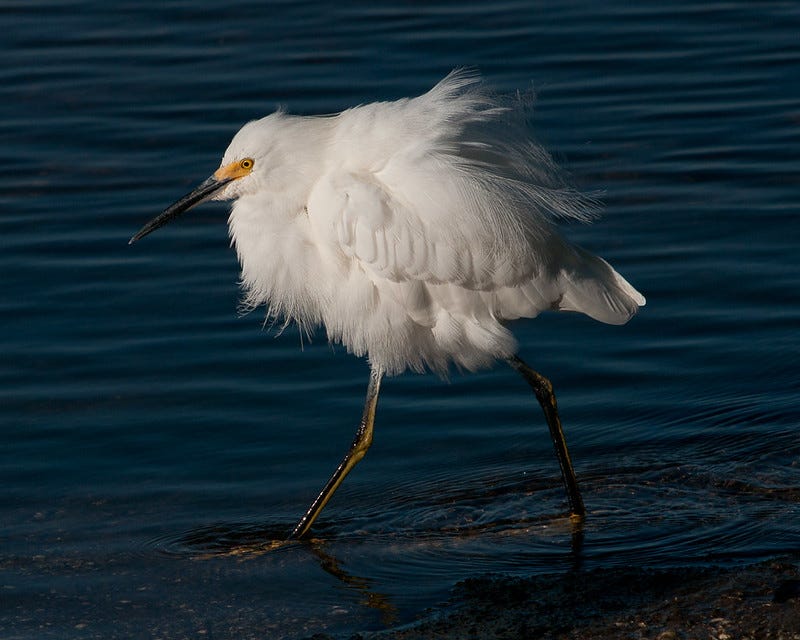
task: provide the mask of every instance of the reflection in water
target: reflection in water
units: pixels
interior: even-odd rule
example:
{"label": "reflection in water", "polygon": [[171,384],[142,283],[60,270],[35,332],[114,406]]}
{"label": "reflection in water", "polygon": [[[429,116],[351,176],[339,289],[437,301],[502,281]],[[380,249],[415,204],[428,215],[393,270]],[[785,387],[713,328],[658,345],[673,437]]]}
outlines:
{"label": "reflection in water", "polygon": [[302,543],[309,548],[318,558],[322,569],[342,582],[347,588],[356,590],[362,594],[361,604],[381,612],[381,621],[387,626],[398,622],[398,608],[391,602],[386,594],[372,590],[372,580],[353,575],[342,569],[339,563],[333,555],[324,549],[325,543],[314,538]]}
{"label": "reflection in water", "polygon": [[[399,622],[399,611],[388,595],[373,588],[375,580],[355,574],[344,568],[334,549],[335,535],[329,538],[313,537],[301,540],[287,540],[288,528],[284,525],[276,525],[216,524],[186,533],[173,542],[163,539],[153,542],[161,549],[169,554],[188,555],[200,560],[224,557],[253,558],[290,549],[304,549],[314,556],[323,571],[339,580],[348,589],[361,594],[359,604],[380,613],[381,623],[388,626]],[[432,542],[437,539],[468,539],[499,535],[504,537],[530,535],[532,526],[537,523],[529,519],[515,521],[504,520],[457,527],[447,526],[436,531],[416,532],[415,537]],[[570,533],[570,562],[566,574],[574,576],[581,573],[582,567],[584,536],[584,518],[559,518],[550,524],[560,528],[568,529]],[[390,535],[389,538],[403,539],[402,534]]]}
{"label": "reflection in water", "polygon": [[392,604],[387,595],[373,590],[372,580],[352,574],[342,568],[341,564],[328,549],[325,540],[313,537],[300,540],[287,540],[288,528],[281,526],[266,526],[228,525],[218,524],[185,534],[170,548],[170,552],[190,554],[199,559],[208,559],[223,556],[234,556],[242,558],[252,558],[291,547],[308,550],[318,561],[321,569],[338,580],[347,587],[362,594],[361,604],[381,613],[381,621],[388,626],[398,620],[398,611],[396,606]]}

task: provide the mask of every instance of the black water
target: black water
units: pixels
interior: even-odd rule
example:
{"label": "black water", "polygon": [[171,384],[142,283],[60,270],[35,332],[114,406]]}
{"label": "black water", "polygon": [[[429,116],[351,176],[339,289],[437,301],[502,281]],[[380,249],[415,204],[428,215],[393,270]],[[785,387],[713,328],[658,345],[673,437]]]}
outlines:
{"label": "black water", "polygon": [[[487,572],[527,575],[615,565],[731,564],[799,552],[800,230],[800,7],[796,2],[629,3],[559,2],[437,3],[75,2],[13,0],[0,5],[0,320],[0,635],[5,638],[303,637],[319,630],[342,635],[407,622],[447,597],[456,581]],[[595,225],[566,228],[568,236],[606,257],[647,296],[648,306],[626,327],[608,327],[578,316],[550,314],[515,326],[524,357],[554,381],[589,514],[582,549],[572,544],[558,472],[544,423],[524,383],[508,368],[443,381],[409,374],[385,383],[373,448],[321,516],[315,545],[257,546],[289,529],[327,477],[352,438],[367,380],[368,366],[318,337],[301,350],[297,331],[262,331],[262,312],[237,316],[237,266],[225,232],[225,205],[209,205],[132,248],[125,243],[141,224],[215,169],[230,137],[242,123],[282,105],[297,113],[333,112],[357,103],[419,94],[458,65],[476,65],[498,90],[538,89],[537,133],[585,189],[602,192],[606,215]]]}

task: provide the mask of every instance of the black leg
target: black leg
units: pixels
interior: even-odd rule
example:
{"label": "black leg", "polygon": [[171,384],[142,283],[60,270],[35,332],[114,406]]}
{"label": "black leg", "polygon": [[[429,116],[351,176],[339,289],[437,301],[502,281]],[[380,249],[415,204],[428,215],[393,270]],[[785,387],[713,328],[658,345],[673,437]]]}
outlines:
{"label": "black leg", "polygon": [[578,485],[577,478],[572,465],[557,409],[557,405],[552,386],[549,380],[529,367],[526,363],[516,356],[512,356],[507,362],[526,380],[533,390],[544,413],[561,469],[562,477],[566,489],[571,515],[583,518],[586,512]]}
{"label": "black leg", "polygon": [[380,370],[373,368],[370,375],[370,379],[362,418],[353,442],[348,451],[337,468],[320,493],[290,534],[289,539],[299,539],[305,536],[312,525],[334,493],[347,475],[358,462],[364,457],[372,442],[374,421],[381,381],[384,373]]}

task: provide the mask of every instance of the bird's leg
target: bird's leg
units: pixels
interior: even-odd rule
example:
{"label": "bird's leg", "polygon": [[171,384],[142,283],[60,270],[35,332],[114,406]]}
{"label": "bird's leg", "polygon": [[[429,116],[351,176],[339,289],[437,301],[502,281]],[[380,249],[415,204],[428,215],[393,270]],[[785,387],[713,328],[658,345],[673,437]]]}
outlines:
{"label": "bird's leg", "polygon": [[556,400],[551,381],[532,369],[522,360],[518,356],[513,356],[508,359],[508,363],[526,380],[533,390],[541,406],[548,424],[557,457],[561,468],[562,478],[566,489],[571,515],[581,520],[585,514],[585,508],[578,485],[576,474],[572,465],[557,408]]}
{"label": "bird's leg", "polygon": [[372,442],[374,421],[381,381],[383,376],[383,370],[372,368],[362,418],[351,446],[339,465],[322,490],[295,527],[289,536],[290,540],[304,537],[320,513],[349,472],[364,457]]}

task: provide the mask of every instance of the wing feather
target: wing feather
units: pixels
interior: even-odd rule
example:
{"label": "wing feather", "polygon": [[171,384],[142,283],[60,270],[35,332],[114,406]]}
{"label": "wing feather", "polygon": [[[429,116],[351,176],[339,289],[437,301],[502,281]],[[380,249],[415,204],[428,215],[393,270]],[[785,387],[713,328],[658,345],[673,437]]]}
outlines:
{"label": "wing feather", "polygon": [[[563,240],[552,220],[553,216],[585,220],[592,215],[591,203],[565,186],[547,152],[530,140],[521,108],[512,108],[482,94],[473,76],[456,72],[420,98],[363,106],[341,113],[330,146],[331,168],[312,190],[308,205],[309,219],[321,237],[330,239],[330,248],[356,264],[375,282],[422,283],[438,296],[451,297],[451,311],[474,315],[478,303],[499,320],[533,316],[546,309],[578,310],[604,322],[625,322],[645,300],[606,262]],[[458,296],[445,295],[440,284],[463,290]]]}

